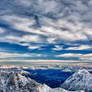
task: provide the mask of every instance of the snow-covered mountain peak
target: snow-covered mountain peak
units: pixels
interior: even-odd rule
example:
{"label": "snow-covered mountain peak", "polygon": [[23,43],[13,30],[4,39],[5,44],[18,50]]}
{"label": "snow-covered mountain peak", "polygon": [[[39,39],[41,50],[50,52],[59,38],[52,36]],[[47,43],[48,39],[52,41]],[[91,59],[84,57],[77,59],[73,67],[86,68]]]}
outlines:
{"label": "snow-covered mountain peak", "polygon": [[92,74],[90,74],[87,70],[83,69],[84,70],[80,70],[76,72],[67,79],[66,80],[61,86],[62,87],[69,90],[74,90],[72,91],[77,90],[85,90],[87,92],[92,92]]}
{"label": "snow-covered mountain peak", "polygon": [[89,74],[89,72],[85,69],[80,69],[80,71],[79,69],[77,73],[80,74]]}
{"label": "snow-covered mountain peak", "polygon": [[22,74],[20,74],[16,72],[6,72],[8,71],[4,72],[6,71],[1,71],[0,74],[0,92],[37,92],[37,88],[42,85],[33,80],[21,75]]}

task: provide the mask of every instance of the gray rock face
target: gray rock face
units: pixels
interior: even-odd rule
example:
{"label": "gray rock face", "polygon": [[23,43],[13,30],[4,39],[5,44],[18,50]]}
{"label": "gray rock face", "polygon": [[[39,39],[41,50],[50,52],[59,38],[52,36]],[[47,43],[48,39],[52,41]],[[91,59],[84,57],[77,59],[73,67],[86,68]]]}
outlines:
{"label": "gray rock face", "polygon": [[79,71],[75,73],[66,80],[61,86],[61,87],[66,89],[69,90],[73,91],[78,90],[85,90],[85,92],[92,92],[92,76],[88,71],[83,69],[84,70],[79,70]]}

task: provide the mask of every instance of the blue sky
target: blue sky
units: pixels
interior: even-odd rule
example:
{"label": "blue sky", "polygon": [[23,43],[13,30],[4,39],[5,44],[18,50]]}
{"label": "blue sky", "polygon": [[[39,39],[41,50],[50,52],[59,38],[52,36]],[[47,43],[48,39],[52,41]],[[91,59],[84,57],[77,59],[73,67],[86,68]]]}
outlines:
{"label": "blue sky", "polygon": [[41,59],[46,60],[44,59],[57,60],[70,60],[85,61],[83,60],[91,61],[92,59],[92,1],[90,0],[41,0],[1,0],[0,7],[0,59],[23,59],[27,60],[32,59]]}

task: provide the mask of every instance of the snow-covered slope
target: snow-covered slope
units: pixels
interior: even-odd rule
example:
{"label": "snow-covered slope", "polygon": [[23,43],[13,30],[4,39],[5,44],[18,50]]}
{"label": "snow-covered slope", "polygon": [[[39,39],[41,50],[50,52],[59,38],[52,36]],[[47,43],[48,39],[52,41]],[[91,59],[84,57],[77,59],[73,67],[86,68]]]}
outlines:
{"label": "snow-covered slope", "polygon": [[[21,75],[20,73],[16,72],[1,71],[0,72],[0,92],[71,92],[66,90],[65,90],[61,88],[57,88],[53,89],[44,84],[43,85],[39,83],[38,83],[35,81],[31,79]],[[76,92],[85,92],[83,91],[73,91]]]}
{"label": "snow-covered slope", "polygon": [[5,72],[1,72],[0,75],[0,92],[37,92],[37,88],[40,84],[35,82],[35,81],[30,79],[23,76],[18,73],[12,72],[9,73]]}
{"label": "snow-covered slope", "polygon": [[62,88],[53,88],[53,89],[47,86],[48,85],[44,85],[41,87],[39,87],[39,92],[85,92],[80,90],[81,91],[69,91]]}
{"label": "snow-covered slope", "polygon": [[92,76],[87,70],[83,69],[84,70],[80,70],[75,73],[66,80],[61,86],[61,87],[66,89],[69,90],[85,90],[85,92],[92,92]]}

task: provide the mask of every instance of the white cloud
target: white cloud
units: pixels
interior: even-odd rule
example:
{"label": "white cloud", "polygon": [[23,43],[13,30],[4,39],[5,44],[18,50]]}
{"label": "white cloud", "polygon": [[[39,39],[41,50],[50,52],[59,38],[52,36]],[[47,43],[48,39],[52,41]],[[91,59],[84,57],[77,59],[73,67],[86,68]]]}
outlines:
{"label": "white cloud", "polygon": [[83,54],[79,54],[67,53],[68,54],[64,54],[56,55],[56,57],[81,57],[82,55]]}
{"label": "white cloud", "polygon": [[24,46],[31,46],[27,43],[19,43],[19,45]]}
{"label": "white cloud", "polygon": [[28,7],[29,7],[34,3],[29,1],[31,0],[16,0],[16,3],[23,6]]}
{"label": "white cloud", "polygon": [[55,37],[51,37],[50,39],[50,37],[46,39],[47,42],[52,44],[53,42],[53,44],[57,42],[55,40],[57,39]]}
{"label": "white cloud", "polygon": [[0,34],[4,33],[4,32],[7,30],[1,27],[0,28]]}
{"label": "white cloud", "polygon": [[58,45],[55,45],[55,48],[51,49],[57,51],[63,50],[63,48]]}
{"label": "white cloud", "polygon": [[81,46],[74,47],[70,47],[65,50],[85,50],[92,49],[92,46],[86,45],[79,45]]}
{"label": "white cloud", "polygon": [[[10,35],[6,36],[5,36],[3,40],[13,41],[12,42],[14,41],[19,44],[21,42],[25,42],[26,43],[31,42],[36,43],[41,43],[42,40],[40,36],[38,35],[29,35],[19,36],[21,37],[17,36]],[[27,45],[28,44],[26,44],[26,45]]]}
{"label": "white cloud", "polygon": [[[46,34],[49,38],[50,36],[54,38],[55,37],[60,40],[72,41],[83,40],[88,40],[87,36],[85,35],[80,31],[81,32],[75,32],[77,31],[72,32],[68,30],[66,31],[64,31],[61,29],[62,30],[51,27],[47,27],[45,26],[41,28],[42,32],[44,32],[44,34]],[[76,28],[75,27],[75,29],[76,29]]]}
{"label": "white cloud", "polygon": [[[50,12],[53,13],[58,13],[60,9],[61,8],[57,8],[60,7],[58,6],[63,7],[59,5],[61,4],[57,2],[59,1],[56,2],[55,0],[35,0],[37,1],[33,0],[35,1],[31,0],[24,0],[20,1],[19,5],[20,4],[23,5],[25,7],[30,7],[34,9],[34,12],[39,12],[43,14],[50,13]],[[19,2],[18,0],[17,1]],[[48,5],[49,5],[49,6],[48,7]]]}
{"label": "white cloud", "polygon": [[83,57],[79,58],[82,60],[87,61],[91,61],[92,59],[92,53],[88,54],[84,54]]}
{"label": "white cloud", "polygon": [[[83,23],[79,23],[77,20],[76,24],[71,23],[64,19],[60,20],[61,19],[53,20],[51,18],[43,17],[45,16],[41,17],[43,18],[39,17],[40,18],[39,23],[41,24],[41,28],[38,28],[36,29],[32,26],[35,25],[36,21],[33,17],[29,18],[27,17],[23,17],[15,15],[10,15],[12,16],[6,15],[4,16],[3,16],[0,18],[4,20],[5,22],[6,20],[6,23],[10,24],[12,28],[22,31],[32,33],[36,35],[33,37],[25,36],[21,38],[23,39],[19,39],[19,37],[16,37],[16,40],[19,40],[27,42],[41,42],[43,43],[47,41],[49,43],[56,43],[58,39],[61,43],[62,40],[69,41],[85,40],[88,40],[88,36],[87,38],[88,33],[92,32],[91,31],[90,28],[86,27],[85,28]],[[37,36],[39,35],[46,36],[45,40],[42,40],[42,38],[40,39],[41,38]],[[64,31],[63,28],[68,29]],[[90,34],[89,34],[91,38],[92,35]],[[88,31],[88,32],[86,31],[87,29]]]}
{"label": "white cloud", "polygon": [[[42,39],[37,35],[25,35],[21,37],[14,36],[10,35],[12,36],[6,36],[3,40],[3,41],[7,41],[11,43],[15,43],[22,46],[27,46],[29,50],[30,48],[30,50],[33,49],[40,49],[41,45],[32,45],[29,43],[33,43],[31,42],[36,43],[41,43],[42,41]],[[20,43],[23,42],[25,43]]]}
{"label": "white cloud", "polygon": [[4,58],[2,59],[15,57],[17,58],[18,57],[24,57],[22,58],[29,57],[41,57],[41,56],[45,57],[45,55],[33,53],[29,54],[31,53],[18,54],[20,53],[10,53],[4,52],[0,52],[0,58]]}
{"label": "white cloud", "polygon": [[64,54],[60,54],[55,56],[58,57],[77,57],[81,60],[83,61],[87,61],[87,62],[92,60],[92,53],[85,54],[81,54],[71,53],[66,53]]}
{"label": "white cloud", "polygon": [[28,42],[32,42],[37,43],[41,42],[41,38],[37,35],[27,35],[23,36],[21,39],[20,37],[20,41]]}
{"label": "white cloud", "polygon": [[38,49],[41,47],[39,46],[29,46],[28,48],[31,50]]}
{"label": "white cloud", "polygon": [[3,52],[0,52],[0,58],[4,58],[13,57],[29,57],[30,55],[29,54],[25,54],[13,53],[9,53],[5,52],[7,53]]}
{"label": "white cloud", "polygon": [[[47,21],[44,21],[42,25],[40,26],[42,27],[37,29],[33,28],[33,26],[35,23],[35,22],[34,18],[28,19],[30,18],[25,18],[13,15],[11,16],[3,16],[2,19],[9,23],[11,26],[12,27],[15,29],[26,32],[35,33],[33,34],[47,36],[49,40],[49,38],[55,38],[61,40],[71,41],[82,40],[88,40],[87,36],[84,34],[85,30],[87,29],[83,29],[82,25],[83,27],[83,24],[78,23],[75,25],[71,23],[69,23],[69,22],[65,20],[61,21],[62,20],[57,20],[57,21],[53,23],[53,21],[49,20],[48,19],[48,23],[50,22],[50,25],[46,26],[43,25],[44,23],[45,22],[46,25]],[[59,27],[69,28],[67,30],[65,31]],[[45,17],[43,18],[45,19]],[[82,31],[84,30],[84,32]],[[54,26],[55,25],[57,26]]]}

